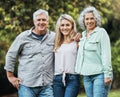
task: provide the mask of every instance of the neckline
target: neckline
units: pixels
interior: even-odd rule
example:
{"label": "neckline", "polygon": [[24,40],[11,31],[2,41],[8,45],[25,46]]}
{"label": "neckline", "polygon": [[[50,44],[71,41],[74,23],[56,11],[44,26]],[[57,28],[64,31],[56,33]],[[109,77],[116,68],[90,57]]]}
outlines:
{"label": "neckline", "polygon": [[73,43],[75,41],[72,41],[68,43],[61,43],[64,45]]}

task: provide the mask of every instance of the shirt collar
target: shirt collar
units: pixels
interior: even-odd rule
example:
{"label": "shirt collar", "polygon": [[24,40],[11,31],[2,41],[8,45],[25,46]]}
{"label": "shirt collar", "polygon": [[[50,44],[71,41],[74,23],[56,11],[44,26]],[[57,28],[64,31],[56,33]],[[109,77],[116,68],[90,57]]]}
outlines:
{"label": "shirt collar", "polygon": [[[32,26],[34,27],[31,27],[28,33],[28,37],[30,35],[32,35],[32,30],[36,27]],[[51,34],[50,33],[49,29],[48,28],[47,31],[45,35]]]}
{"label": "shirt collar", "polygon": [[[93,31],[91,34],[96,33],[98,31],[99,27],[97,26]],[[86,36],[87,31],[85,31],[87,30],[83,31],[82,35],[85,36]]]}

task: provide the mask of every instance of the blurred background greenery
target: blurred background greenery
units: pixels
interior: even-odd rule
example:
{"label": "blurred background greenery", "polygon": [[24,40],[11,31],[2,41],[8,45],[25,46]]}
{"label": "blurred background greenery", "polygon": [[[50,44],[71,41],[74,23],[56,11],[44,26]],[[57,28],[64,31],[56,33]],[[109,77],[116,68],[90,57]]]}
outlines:
{"label": "blurred background greenery", "polygon": [[[29,29],[33,26],[33,22],[32,17],[33,12],[40,8],[48,10],[50,16],[49,29],[52,29],[50,30],[54,31],[56,23],[57,18],[61,15],[59,14],[67,13],[74,17],[75,21],[76,20],[78,30],[81,34],[82,31],[79,26],[77,21],[79,14],[83,8],[84,8],[89,5],[95,6],[98,10],[102,18],[102,27],[104,27],[107,31],[109,35],[111,40],[112,56],[112,63],[114,75],[114,81],[113,79],[112,89],[116,89],[120,88],[120,13],[120,4],[119,0],[0,0],[0,91],[4,89],[2,88],[8,88],[9,90],[8,86],[5,82],[6,78],[5,71],[3,68],[5,63],[5,56],[8,49],[11,44],[17,35],[23,31]],[[84,90],[83,83],[81,86],[81,90],[85,91]],[[5,86],[6,84],[7,86],[7,87]],[[4,81],[4,85],[3,83]]]}
{"label": "blurred background greenery", "polygon": [[[120,89],[115,89],[117,90],[111,90],[108,95],[108,97],[120,97]],[[85,92],[84,94],[83,92],[79,94],[78,97],[86,97]]]}

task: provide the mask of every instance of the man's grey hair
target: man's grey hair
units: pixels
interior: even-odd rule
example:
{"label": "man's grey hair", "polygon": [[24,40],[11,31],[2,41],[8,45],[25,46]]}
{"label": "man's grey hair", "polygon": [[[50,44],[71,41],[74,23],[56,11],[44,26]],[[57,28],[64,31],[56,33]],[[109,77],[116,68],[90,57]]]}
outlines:
{"label": "man's grey hair", "polygon": [[35,20],[37,16],[37,15],[41,14],[45,14],[48,20],[49,20],[49,16],[48,11],[41,9],[38,10],[33,13],[33,20]]}

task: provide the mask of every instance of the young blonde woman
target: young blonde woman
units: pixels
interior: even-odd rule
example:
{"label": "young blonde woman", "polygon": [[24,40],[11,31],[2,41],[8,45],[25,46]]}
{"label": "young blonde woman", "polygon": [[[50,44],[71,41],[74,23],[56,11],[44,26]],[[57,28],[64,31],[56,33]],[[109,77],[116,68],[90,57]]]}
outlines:
{"label": "young blonde woman", "polygon": [[73,38],[76,34],[77,32],[76,25],[74,20],[71,16],[67,14],[64,14],[59,17],[59,18],[56,25],[56,31],[55,48],[55,68],[54,79],[53,83],[54,97],[77,97],[78,93],[79,93],[80,83],[80,78],[79,74],[75,73],[75,68],[77,53],[78,46],[76,41],[73,40]]}

